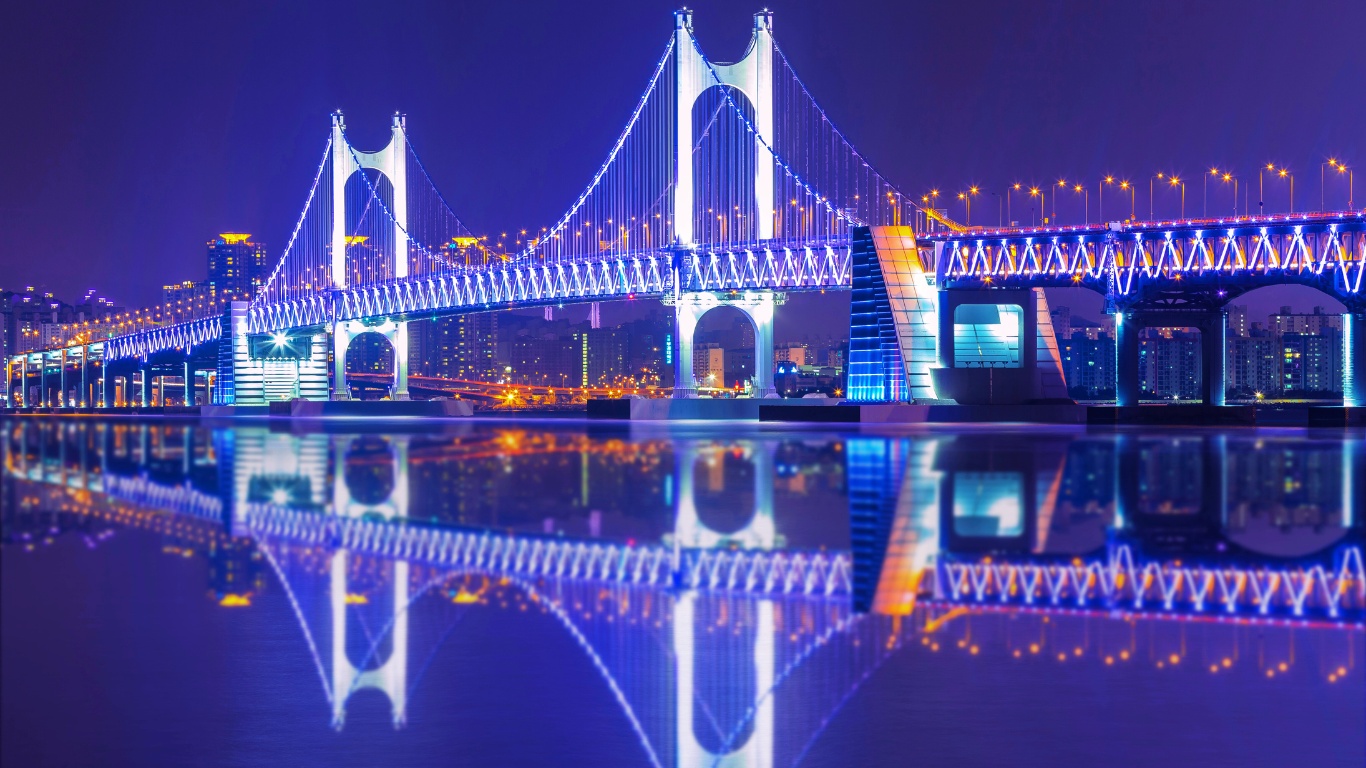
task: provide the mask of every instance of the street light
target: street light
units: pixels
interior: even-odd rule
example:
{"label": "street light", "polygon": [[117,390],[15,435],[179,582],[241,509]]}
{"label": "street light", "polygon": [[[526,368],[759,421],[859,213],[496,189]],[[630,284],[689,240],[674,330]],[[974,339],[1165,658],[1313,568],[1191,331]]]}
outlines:
{"label": "street light", "polygon": [[1212,176],[1218,179],[1219,173],[1217,167],[1212,167],[1208,173],[1203,176],[1202,193],[1202,218],[1208,218],[1207,199],[1207,193],[1208,179]]}
{"label": "street light", "polygon": [[[1346,173],[1349,178],[1349,191],[1348,210],[1354,210],[1354,171],[1350,170],[1345,164],[1338,162],[1335,158],[1331,158],[1326,165],[1333,167],[1340,174]],[[1324,202],[1323,185],[1323,170],[1321,166],[1321,208],[1326,209],[1326,203]]]}
{"label": "street light", "polygon": [[1115,184],[1113,175],[1107,175],[1098,186],[1098,218],[1102,224],[1104,223],[1103,206],[1103,200],[1104,186]]}
{"label": "street light", "polygon": [[1265,215],[1264,206],[1264,171],[1276,171],[1274,163],[1268,163],[1265,167],[1259,170],[1259,216]]}
{"label": "street light", "polygon": [[1131,220],[1136,220],[1136,204],[1135,200],[1136,194],[1136,187],[1127,180],[1125,180],[1120,183],[1121,190],[1128,190],[1131,194]]}
{"label": "street light", "polygon": [[967,192],[962,192],[958,193],[958,199],[966,202],[966,219],[965,226],[971,226],[971,198],[979,194],[979,188],[975,186],[971,186]]}
{"label": "street light", "polygon": [[[1055,192],[1054,200],[1051,211],[1052,225],[1057,226],[1056,215],[1056,203],[1057,195]],[[1064,179],[1059,179],[1057,186],[1062,189],[1066,189],[1068,185]]]}
{"label": "street light", "polygon": [[1277,173],[1279,178],[1288,178],[1290,187],[1289,208],[1289,212],[1293,214],[1294,210],[1294,175],[1288,171],[1288,168],[1281,168]]}
{"label": "street light", "polygon": [[[1032,197],[1038,196],[1041,200],[1040,205],[1040,214],[1046,204],[1046,194],[1042,192],[1039,187],[1031,187],[1028,194]],[[1037,224],[1037,220],[1031,215],[1031,224]]]}
{"label": "street light", "polygon": [[1083,194],[1084,198],[1084,225],[1089,225],[1089,190],[1088,190],[1079,184],[1074,186],[1074,191]]}
{"label": "street light", "polygon": [[1184,219],[1185,184],[1185,183],[1176,176],[1171,176],[1168,182],[1174,187],[1179,185],[1181,189],[1181,218]]}
{"label": "street light", "polygon": [[1227,172],[1218,172],[1218,178],[1221,182],[1226,183],[1232,182],[1233,188],[1233,213],[1236,218],[1237,214],[1238,188],[1238,178]]}
{"label": "street light", "polygon": [[1155,218],[1154,211],[1154,180],[1159,179],[1165,180],[1167,178],[1165,174],[1160,172],[1150,178],[1150,197],[1149,220],[1153,220]]}
{"label": "street light", "polygon": [[1011,220],[1013,222],[1011,211],[1011,193],[1014,191],[1020,191],[1023,186],[1019,183],[1014,183],[1007,191],[1006,201],[1007,215],[1007,220]]}
{"label": "street light", "polygon": [[1349,191],[1348,210],[1355,210],[1354,203],[1354,170],[1349,169],[1345,164],[1339,163],[1337,167],[1338,174],[1347,173],[1349,178]]}

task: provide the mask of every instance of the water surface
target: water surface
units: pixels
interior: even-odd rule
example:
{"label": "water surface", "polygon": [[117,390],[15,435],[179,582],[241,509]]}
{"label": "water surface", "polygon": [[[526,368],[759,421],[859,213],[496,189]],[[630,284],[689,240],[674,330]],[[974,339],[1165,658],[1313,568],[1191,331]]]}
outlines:
{"label": "water surface", "polygon": [[0,420],[4,452],[0,562],[0,759],[12,765],[887,765],[1330,766],[1366,764],[1362,543],[1366,496],[1366,441],[1360,433],[1253,430],[1108,431],[1035,427],[834,430],[750,425],[614,426],[571,421],[478,420],[432,430],[337,425],[325,431],[83,419]]}

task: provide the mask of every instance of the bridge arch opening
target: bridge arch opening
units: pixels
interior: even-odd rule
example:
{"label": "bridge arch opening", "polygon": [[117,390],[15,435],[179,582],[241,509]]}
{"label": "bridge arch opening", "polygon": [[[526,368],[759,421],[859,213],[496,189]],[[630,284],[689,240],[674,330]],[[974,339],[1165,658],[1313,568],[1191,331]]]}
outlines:
{"label": "bridge arch opening", "polygon": [[753,318],[744,310],[731,306],[716,306],[705,311],[698,319],[692,345],[693,375],[699,390],[705,394],[744,393],[756,370],[756,335],[759,329]]}
{"label": "bridge arch opening", "polygon": [[348,378],[348,387],[356,399],[383,399],[392,395],[392,376],[394,371],[395,357],[394,345],[383,333],[376,331],[367,331],[351,338],[345,354],[345,368]]}
{"label": "bridge arch opening", "polygon": [[1240,295],[1228,304],[1227,388],[1229,402],[1251,403],[1273,400],[1318,400],[1335,402],[1343,396],[1346,362],[1345,333],[1349,331],[1345,306],[1331,294],[1311,286],[1288,284],[1258,288]]}
{"label": "bridge arch opening", "polygon": [[[756,139],[746,126],[754,124],[756,112],[751,99],[741,89],[728,85],[711,85],[698,96],[691,109],[692,130],[695,141],[692,154],[693,176],[696,181],[693,216],[696,242],[712,244],[746,243],[758,240],[758,212],[755,180],[756,163],[764,160],[758,156]],[[764,214],[772,217],[773,211]]]}
{"label": "bridge arch opening", "polygon": [[394,207],[394,188],[392,183],[379,169],[365,168],[355,172],[345,183],[345,224],[347,236],[345,265],[347,285],[371,285],[398,277],[395,258],[407,256],[398,253],[393,215]]}

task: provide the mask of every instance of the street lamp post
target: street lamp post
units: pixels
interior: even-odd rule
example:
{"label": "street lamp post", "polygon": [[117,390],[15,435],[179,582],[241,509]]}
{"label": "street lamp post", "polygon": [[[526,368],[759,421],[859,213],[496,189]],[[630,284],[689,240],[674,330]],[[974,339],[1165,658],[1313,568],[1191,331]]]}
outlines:
{"label": "street lamp post", "polygon": [[966,202],[966,226],[971,226],[971,198],[979,194],[979,188],[975,186],[971,186],[967,192],[958,193],[958,199]]}
{"label": "street lamp post", "polygon": [[1136,187],[1126,180],[1125,180],[1120,183],[1120,189],[1130,191],[1131,195],[1131,212],[1130,219],[1136,219]]}
{"label": "street lamp post", "polygon": [[1007,189],[1006,204],[1006,216],[1009,221],[1013,221],[1011,210],[1011,193],[1014,191],[1020,191],[1022,186],[1020,183],[1016,183]]}
{"label": "street lamp post", "polygon": [[[1040,196],[1040,212],[1041,214],[1046,202],[1045,198],[1047,196],[1037,187],[1031,187],[1029,193],[1030,197]],[[1031,224],[1037,224],[1037,220],[1031,215]]]}
{"label": "street lamp post", "polygon": [[[1051,212],[1052,223],[1056,226],[1057,225],[1056,218],[1056,205],[1057,193],[1055,193],[1053,205]],[[1064,179],[1059,179],[1057,186],[1061,189],[1065,190],[1068,186]]]}
{"label": "street lamp post", "polygon": [[1079,184],[1074,187],[1075,192],[1083,194],[1084,198],[1084,225],[1089,225],[1089,190]]}
{"label": "street lamp post", "polygon": [[1265,167],[1259,170],[1259,216],[1265,216],[1264,203],[1264,171],[1274,171],[1275,167],[1274,163],[1268,163]]}
{"label": "street lamp post", "polygon": [[1184,219],[1185,186],[1185,183],[1176,176],[1171,176],[1169,182],[1173,187],[1180,186],[1181,190],[1181,219]]}
{"label": "street lamp post", "polygon": [[1288,168],[1281,168],[1278,172],[1278,176],[1281,178],[1288,178],[1290,191],[1289,202],[1289,212],[1293,214],[1294,210],[1294,175],[1288,171]]}
{"label": "street lamp post", "polygon": [[1160,172],[1150,178],[1150,197],[1149,220],[1154,220],[1155,216],[1154,211],[1154,180],[1161,179],[1165,180],[1166,176],[1164,173]]}
{"label": "street lamp post", "polygon": [[1233,215],[1237,217],[1238,187],[1238,179],[1230,173],[1225,171],[1219,174],[1219,179],[1224,183],[1232,182],[1233,188]]}

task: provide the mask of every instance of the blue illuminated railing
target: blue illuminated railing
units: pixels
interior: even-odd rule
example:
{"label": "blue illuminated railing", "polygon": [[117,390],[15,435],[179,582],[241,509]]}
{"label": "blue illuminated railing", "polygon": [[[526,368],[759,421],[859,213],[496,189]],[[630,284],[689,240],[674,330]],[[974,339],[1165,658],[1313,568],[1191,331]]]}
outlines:
{"label": "blue illuminated railing", "polygon": [[940,598],[963,603],[1169,611],[1234,614],[1344,617],[1366,611],[1366,579],[1360,547],[1343,549],[1334,568],[1320,566],[1252,567],[1182,565],[1174,563],[1135,563],[1129,547],[1120,547],[1108,562],[1053,564],[1014,564],[982,561],[977,563],[943,562],[938,569]]}

